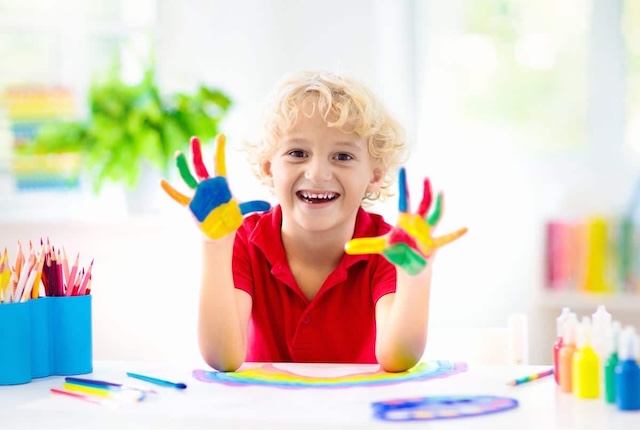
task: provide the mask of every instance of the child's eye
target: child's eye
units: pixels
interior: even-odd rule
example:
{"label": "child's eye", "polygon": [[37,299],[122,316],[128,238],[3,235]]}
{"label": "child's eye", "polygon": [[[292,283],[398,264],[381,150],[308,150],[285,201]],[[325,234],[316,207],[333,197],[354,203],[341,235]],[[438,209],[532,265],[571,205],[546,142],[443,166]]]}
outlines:
{"label": "child's eye", "polygon": [[291,150],[293,151],[289,151],[287,154],[293,157],[300,158],[305,157],[305,152],[301,150]]}
{"label": "child's eye", "polygon": [[354,157],[347,153],[338,153],[340,154],[336,154],[335,157],[338,161],[349,161],[354,159]]}

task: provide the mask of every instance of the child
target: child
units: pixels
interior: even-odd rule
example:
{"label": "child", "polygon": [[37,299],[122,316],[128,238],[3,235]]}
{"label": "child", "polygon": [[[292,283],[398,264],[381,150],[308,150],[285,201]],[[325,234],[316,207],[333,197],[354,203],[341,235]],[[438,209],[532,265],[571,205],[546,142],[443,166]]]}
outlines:
{"label": "child", "polygon": [[392,229],[381,216],[364,211],[363,204],[390,195],[390,188],[404,159],[405,149],[401,127],[392,119],[368,89],[359,83],[327,72],[303,72],[284,79],[276,88],[267,106],[261,139],[249,145],[251,163],[259,177],[274,193],[278,203],[273,209],[265,202],[236,203],[225,180],[224,136],[217,137],[216,176],[211,178],[203,165],[198,139],[192,139],[193,162],[199,182],[191,176],[183,153],[176,159],[182,176],[195,191],[193,199],[179,193],[163,180],[162,186],[173,199],[190,208],[205,236],[199,315],[199,347],[204,360],[216,370],[234,371],[245,361],[376,363],[389,372],[405,371],[415,365],[422,356],[426,343],[434,249],[462,235],[466,229],[434,240],[429,232],[441,214],[439,195],[429,222],[425,221],[431,200],[429,182],[425,181],[425,195],[417,215],[409,215],[403,169],[400,182],[400,214],[397,228]]}

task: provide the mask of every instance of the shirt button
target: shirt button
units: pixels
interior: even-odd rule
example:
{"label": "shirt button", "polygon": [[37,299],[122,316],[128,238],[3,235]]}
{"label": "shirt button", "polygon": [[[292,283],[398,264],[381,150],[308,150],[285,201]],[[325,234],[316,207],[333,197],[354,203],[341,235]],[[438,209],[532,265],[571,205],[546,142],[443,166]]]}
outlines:
{"label": "shirt button", "polygon": [[307,313],[303,318],[302,322],[305,324],[308,324],[309,323],[311,319],[309,315]]}

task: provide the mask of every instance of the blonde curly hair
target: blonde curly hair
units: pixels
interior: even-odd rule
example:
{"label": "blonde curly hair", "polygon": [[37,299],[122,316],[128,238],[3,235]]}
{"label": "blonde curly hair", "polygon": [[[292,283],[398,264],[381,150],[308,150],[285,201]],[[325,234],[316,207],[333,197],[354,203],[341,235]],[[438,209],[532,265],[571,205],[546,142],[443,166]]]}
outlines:
{"label": "blonde curly hair", "polygon": [[254,141],[244,141],[244,149],[248,154],[249,162],[256,176],[264,182],[264,175],[260,167],[270,159],[277,147],[279,137],[290,131],[295,125],[304,105],[310,101],[314,109],[320,113],[328,126],[337,128],[346,133],[354,133],[360,137],[368,137],[368,150],[374,161],[385,172],[379,191],[363,196],[363,203],[370,203],[376,200],[382,200],[394,194],[390,189],[396,180],[398,168],[406,161],[407,147],[402,126],[389,114],[374,94],[361,83],[351,79],[331,73],[319,71],[303,71],[284,77],[276,86],[265,104],[260,128],[258,132],[259,138]]}

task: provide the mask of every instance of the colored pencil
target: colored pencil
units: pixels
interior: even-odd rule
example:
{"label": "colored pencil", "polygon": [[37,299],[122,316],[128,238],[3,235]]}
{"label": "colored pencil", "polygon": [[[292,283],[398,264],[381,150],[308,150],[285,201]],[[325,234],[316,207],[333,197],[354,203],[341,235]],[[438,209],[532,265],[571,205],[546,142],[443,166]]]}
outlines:
{"label": "colored pencil", "polygon": [[97,387],[102,387],[108,389],[126,389],[135,390],[147,393],[157,394],[157,391],[152,389],[142,388],[135,386],[101,380],[90,379],[86,378],[72,377],[65,377],[65,382],[72,383],[78,385],[83,385]]}
{"label": "colored pencil", "polygon": [[551,369],[531,375],[522,377],[508,382],[507,385],[511,385],[514,386],[522,384],[528,382],[543,378],[543,377],[550,376],[554,374],[554,370],[552,367]]}
{"label": "colored pencil", "polygon": [[179,389],[186,389],[187,385],[182,382],[173,382],[149,376],[128,372],[127,371],[126,375],[133,378],[138,379],[158,385],[167,387],[171,387]]}

